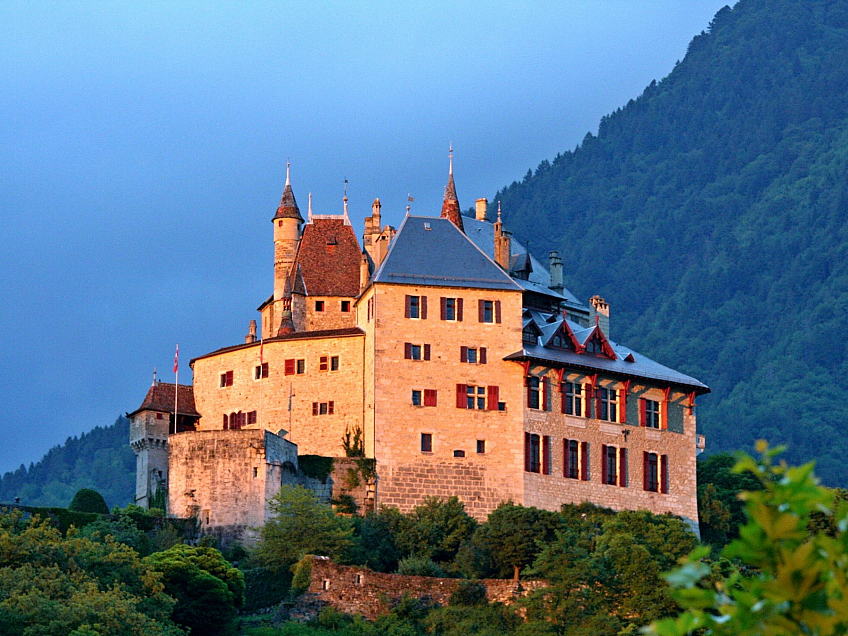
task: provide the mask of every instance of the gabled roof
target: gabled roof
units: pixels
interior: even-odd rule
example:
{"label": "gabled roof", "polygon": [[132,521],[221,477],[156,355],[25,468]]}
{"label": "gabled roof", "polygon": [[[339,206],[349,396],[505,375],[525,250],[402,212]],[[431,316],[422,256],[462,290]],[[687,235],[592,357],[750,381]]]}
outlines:
{"label": "gabled roof", "polygon": [[292,293],[305,293],[311,296],[331,296],[354,297],[359,295],[361,250],[353,228],[342,219],[314,217],[312,221],[304,226],[300,245],[295,260],[294,269],[295,275],[292,282]]}
{"label": "gabled roof", "polygon": [[[709,388],[698,380],[660,364],[622,345],[606,340],[617,358],[613,359],[602,356],[555,348],[538,344],[534,345],[524,344],[522,349],[506,357],[507,360],[533,360],[555,367],[570,367],[594,371],[599,371],[624,377],[636,377],[660,383],[666,383],[688,388],[699,393],[710,393]],[[546,333],[553,325],[573,333],[576,340],[582,344],[590,339],[598,327],[583,328],[576,324],[560,317],[556,322],[542,326]],[[531,321],[538,325],[533,318],[525,314],[525,324]]]}
{"label": "gabled roof", "polygon": [[520,287],[488,256],[481,251],[475,244],[448,219],[416,216],[407,216],[401,225],[386,256],[371,280],[375,283],[384,283],[511,290],[521,291]]}
{"label": "gabled roof", "polygon": [[[157,381],[149,389],[140,407],[126,416],[130,417],[145,410],[167,413],[173,413],[175,405],[175,395],[176,385]],[[177,409],[179,414],[200,418],[200,414],[196,411],[193,389],[191,385],[179,385],[178,394]]]}

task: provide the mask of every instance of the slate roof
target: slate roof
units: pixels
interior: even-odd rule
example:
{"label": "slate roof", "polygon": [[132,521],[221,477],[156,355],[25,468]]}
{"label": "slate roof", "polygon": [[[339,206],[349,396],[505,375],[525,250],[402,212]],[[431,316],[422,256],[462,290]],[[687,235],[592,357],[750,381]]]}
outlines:
{"label": "slate roof", "polygon": [[520,291],[520,287],[487,255],[448,219],[416,216],[406,216],[393,240],[388,253],[372,278],[373,283],[384,283],[511,290]]}
{"label": "slate roof", "polygon": [[[555,297],[561,297],[565,299],[568,305],[581,308],[588,312],[587,306],[583,303],[568,289],[564,289],[562,295],[557,294],[548,288],[551,283],[550,274],[546,266],[530,254],[532,269],[527,280],[514,281],[528,291],[533,291]],[[465,233],[489,258],[494,259],[494,225],[486,221],[479,221],[475,218],[463,217]],[[511,242],[511,251],[513,256],[519,256],[527,253],[526,248],[513,236]]]}
{"label": "slate roof", "polygon": [[330,296],[355,297],[359,295],[360,287],[360,268],[361,250],[353,228],[341,219],[333,219],[314,217],[312,222],[304,226],[300,245],[295,260],[295,267],[298,275],[293,284],[293,293],[299,293],[300,281],[308,296]]}
{"label": "slate roof", "polygon": [[[130,417],[143,410],[173,413],[175,404],[175,384],[156,381],[149,389],[140,407],[126,416]],[[177,408],[179,414],[195,417],[201,416],[196,410],[193,389],[191,385],[179,385],[179,397]]]}
{"label": "slate roof", "polygon": [[293,194],[293,190],[287,181],[280,203],[273,219],[291,218],[304,222]]}
{"label": "slate roof", "polygon": [[[579,354],[575,352],[546,346],[524,344],[522,349],[506,357],[507,360],[534,360],[555,365],[564,365],[629,377],[634,377],[686,387],[699,393],[709,393],[710,389],[700,381],[658,363],[620,344],[608,341],[617,356],[616,360],[590,354]],[[586,339],[594,332],[595,326],[585,328],[570,320],[566,322],[580,343],[585,345]],[[550,323],[540,324],[536,318],[527,315],[524,320],[525,325],[531,320],[539,326],[543,332],[543,341],[552,334],[552,330],[562,325],[562,318]],[[634,362],[625,361],[629,354],[633,356]]]}

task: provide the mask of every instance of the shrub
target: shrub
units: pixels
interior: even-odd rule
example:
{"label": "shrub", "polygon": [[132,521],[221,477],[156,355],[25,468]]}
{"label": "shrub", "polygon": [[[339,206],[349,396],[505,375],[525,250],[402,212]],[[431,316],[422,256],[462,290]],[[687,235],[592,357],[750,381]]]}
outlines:
{"label": "shrub", "polygon": [[306,591],[310,585],[312,572],[312,564],[313,556],[307,555],[292,567],[294,575],[291,582],[291,596],[294,597],[298,596]]}
{"label": "shrub", "polygon": [[400,561],[398,565],[398,574],[405,575],[433,577],[438,577],[443,578],[447,576],[444,570],[436,563],[430,559],[425,557],[409,557]]}
{"label": "shrub", "polygon": [[449,599],[448,606],[475,606],[486,605],[488,602],[486,594],[486,588],[482,583],[474,581],[461,581],[459,585]]}
{"label": "shrub", "polygon": [[78,491],[73,498],[68,509],[72,511],[79,512],[105,514],[109,514],[110,510],[101,494],[92,489],[85,488]]}

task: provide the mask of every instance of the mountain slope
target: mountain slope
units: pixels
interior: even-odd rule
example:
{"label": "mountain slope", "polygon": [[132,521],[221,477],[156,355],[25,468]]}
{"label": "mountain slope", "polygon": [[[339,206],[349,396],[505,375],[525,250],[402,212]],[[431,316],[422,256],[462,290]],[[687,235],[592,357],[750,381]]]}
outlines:
{"label": "mountain slope", "polygon": [[66,507],[80,488],[92,488],[101,493],[109,506],[124,506],[134,501],[135,487],[135,457],[129,446],[129,420],[121,416],[110,427],[97,427],[79,437],[69,437],[63,445],[54,447],[37,464],[31,464],[28,470],[23,464],[17,471],[5,473],[0,480],[0,503],[12,503],[17,496],[24,505]]}
{"label": "mountain slope", "polygon": [[788,446],[791,461],[818,459],[818,473],[830,484],[848,485],[848,435],[842,429],[848,418],[848,357],[843,338],[848,332],[848,69],[848,2],[828,0],[744,0],[717,13],[708,32],[694,38],[683,61],[661,82],[651,84],[640,97],[601,121],[597,137],[589,134],[574,152],[565,152],[499,193],[507,225],[519,239],[530,239],[538,257],[556,248],[563,256],[567,287],[584,298],[598,292],[612,303],[612,337],[708,383],[715,393],[702,399],[698,421],[712,451],[748,446],[759,436]]}

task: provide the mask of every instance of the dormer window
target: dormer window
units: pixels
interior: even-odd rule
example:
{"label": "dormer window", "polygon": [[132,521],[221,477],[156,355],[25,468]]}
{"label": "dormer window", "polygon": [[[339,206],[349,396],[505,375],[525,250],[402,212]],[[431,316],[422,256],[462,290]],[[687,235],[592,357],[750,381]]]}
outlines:
{"label": "dormer window", "polygon": [[529,323],[523,330],[523,344],[534,345],[538,344],[538,336],[540,335],[540,331],[538,329],[533,323]]}
{"label": "dormer window", "polygon": [[598,354],[603,354],[603,346],[598,340],[594,339],[586,343],[585,348],[586,353]]}

